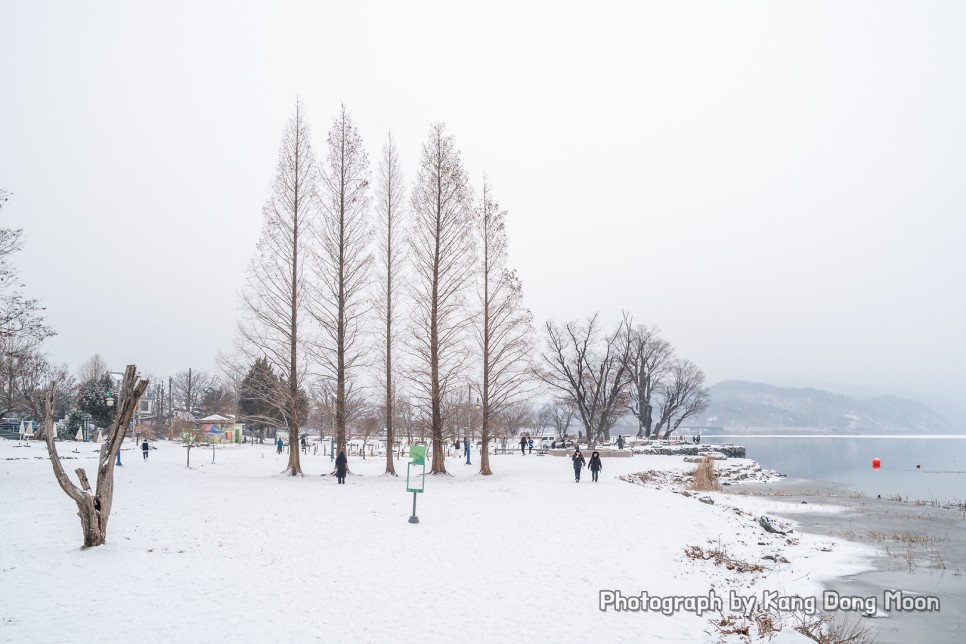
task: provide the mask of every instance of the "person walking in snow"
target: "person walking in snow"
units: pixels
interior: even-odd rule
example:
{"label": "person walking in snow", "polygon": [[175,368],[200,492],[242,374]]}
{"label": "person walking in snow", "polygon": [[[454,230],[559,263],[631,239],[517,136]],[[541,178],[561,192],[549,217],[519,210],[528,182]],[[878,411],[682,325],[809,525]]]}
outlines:
{"label": "person walking in snow", "polygon": [[581,471],[582,467],[586,465],[585,459],[578,448],[575,452],[572,458],[573,465],[574,467],[575,481],[579,483]]}
{"label": "person walking in snow", "polygon": [[302,436],[300,441],[303,454],[307,454],[307,440],[305,436]]}
{"label": "person walking in snow", "polygon": [[335,461],[336,467],[337,484],[344,484],[347,470],[347,458],[344,451],[341,451]]}
{"label": "person walking in snow", "polygon": [[622,436],[623,435],[619,435],[617,440],[616,443],[619,449],[622,450],[625,444],[625,442]]}
{"label": "person walking in snow", "polygon": [[281,437],[279,437],[276,444],[277,448],[277,452],[278,454],[282,454],[284,443]]}
{"label": "person walking in snow", "polygon": [[592,478],[593,482],[598,482],[598,472],[602,469],[602,465],[600,456],[598,451],[594,451],[589,462],[588,466],[592,474]]}
{"label": "person walking in snow", "polygon": [[145,462],[148,458],[149,449],[150,449],[149,445],[146,439],[142,443],[141,447],[143,454],[143,459]]}
{"label": "person walking in snow", "polygon": [[526,456],[527,436],[525,435],[526,434],[522,435],[520,441],[521,453]]}
{"label": "person walking in snow", "polygon": [[532,437],[528,437],[528,441],[527,439],[528,447],[528,453],[532,453],[533,445],[534,445]]}

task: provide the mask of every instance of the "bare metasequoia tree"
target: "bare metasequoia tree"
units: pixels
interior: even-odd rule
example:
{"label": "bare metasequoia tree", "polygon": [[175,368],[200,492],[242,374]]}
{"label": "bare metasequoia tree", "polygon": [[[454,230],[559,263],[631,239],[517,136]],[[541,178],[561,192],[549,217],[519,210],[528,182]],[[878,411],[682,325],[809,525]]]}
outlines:
{"label": "bare metasequoia tree", "polygon": [[470,189],[453,136],[446,135],[443,123],[433,124],[422,148],[420,167],[411,198],[412,222],[410,245],[412,268],[412,312],[415,329],[412,335],[413,374],[418,393],[426,407],[432,435],[432,474],[445,474],[442,403],[449,390],[457,386],[461,370],[466,357],[465,334],[470,322],[465,305],[466,289],[473,270],[472,254],[473,250]]}
{"label": "bare metasequoia tree", "polygon": [[489,442],[492,437],[491,420],[528,393],[533,326],[531,313],[522,305],[522,285],[516,274],[507,268],[506,211],[500,209],[485,178],[482,199],[477,218],[480,257],[481,281],[479,292],[481,311],[476,327],[476,338],[481,351],[482,379],[479,391],[482,416],[481,433],[482,452],[480,463],[480,474],[492,475],[489,460]]}
{"label": "bare metasequoia tree", "polygon": [[369,308],[366,293],[372,260],[369,247],[372,234],[368,219],[369,161],[357,129],[344,105],[328,133],[328,155],[326,165],[320,173],[320,197],[321,215],[317,229],[317,255],[315,265],[316,278],[313,285],[313,316],[320,327],[319,342],[314,351],[322,372],[321,377],[330,384],[335,396],[335,428],[337,453],[346,450],[346,427],[352,410],[362,408],[355,402],[360,396],[356,372],[363,366],[366,354],[361,327]]}
{"label": "bare metasequoia tree", "polygon": [[547,351],[542,355],[544,368],[536,372],[538,378],[560,391],[565,398],[573,403],[584,427],[589,447],[593,448],[599,440],[608,435],[626,403],[632,372],[630,368],[631,338],[631,318],[625,313],[615,332],[601,336],[597,314],[584,323],[568,322],[562,328],[549,320],[546,324]]}
{"label": "bare metasequoia tree", "polygon": [[397,333],[401,273],[403,261],[402,234],[404,211],[404,185],[396,148],[390,132],[382,149],[382,156],[377,177],[376,196],[376,207],[378,231],[377,247],[379,284],[380,288],[378,305],[382,331],[382,365],[385,379],[384,406],[386,437],[386,474],[395,476],[393,447],[395,434],[394,429],[396,391],[394,357],[394,349]]}
{"label": "bare metasequoia tree", "polygon": [[80,488],[72,482],[63,468],[54,443],[54,408],[56,387],[53,382],[47,391],[45,403],[45,424],[44,433],[50,459],[56,479],[63,490],[76,504],[81,522],[85,548],[105,544],[108,522],[112,508],[115,459],[122,445],[126,430],[140,398],[148,385],[148,380],[137,377],[135,365],[127,365],[118,401],[118,412],[100,449],[96,482],[93,491],[84,468],[76,468],[75,473],[80,483]]}
{"label": "bare metasequoia tree", "polygon": [[655,393],[669,372],[673,351],[670,343],[659,337],[657,329],[640,325],[633,330],[631,341],[632,348],[630,365],[632,373],[631,388],[627,408],[635,416],[639,425],[638,438],[650,438],[653,425],[653,406]]}
{"label": "bare metasequoia tree", "polygon": [[654,432],[659,433],[664,428],[663,440],[667,440],[685,419],[705,411],[710,403],[710,394],[705,385],[705,373],[690,361],[678,358],[670,365],[668,382],[663,386],[663,398],[659,407],[660,416]]}
{"label": "bare metasequoia tree", "polygon": [[300,425],[306,420],[305,383],[307,376],[306,336],[303,327],[310,308],[309,283],[305,268],[312,244],[316,212],[315,196],[316,164],[310,142],[310,131],[301,103],[297,101],[295,111],[287,124],[280,149],[277,174],[270,197],[263,208],[263,230],[247,272],[247,286],[242,294],[243,316],[238,325],[239,335],[236,345],[239,355],[234,370],[242,374],[258,359],[265,358],[278,375],[281,383],[278,397],[266,402],[273,405],[287,428],[290,440],[289,459],[285,472],[293,476],[302,474],[298,449]]}

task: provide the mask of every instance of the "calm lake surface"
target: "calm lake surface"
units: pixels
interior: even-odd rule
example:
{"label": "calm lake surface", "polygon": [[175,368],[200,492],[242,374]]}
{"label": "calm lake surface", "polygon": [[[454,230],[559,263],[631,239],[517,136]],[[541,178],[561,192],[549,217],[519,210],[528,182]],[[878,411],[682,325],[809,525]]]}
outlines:
{"label": "calm lake surface", "polygon": [[[904,436],[792,436],[704,435],[701,442],[711,444],[732,443],[745,446],[747,457],[756,460],[762,467],[775,469],[791,478],[813,479],[840,483],[871,496],[881,495],[884,499],[897,494],[912,500],[966,501],[966,435]],[[872,468],[873,457],[882,461],[879,471]]]}

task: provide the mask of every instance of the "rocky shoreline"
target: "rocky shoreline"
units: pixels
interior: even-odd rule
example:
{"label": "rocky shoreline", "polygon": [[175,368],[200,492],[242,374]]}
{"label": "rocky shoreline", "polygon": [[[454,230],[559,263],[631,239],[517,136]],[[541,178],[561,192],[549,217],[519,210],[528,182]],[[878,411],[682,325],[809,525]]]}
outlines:
{"label": "rocky shoreline", "polygon": [[[910,597],[937,597],[941,606],[939,611],[929,612],[880,610],[863,618],[875,625],[877,644],[956,641],[966,626],[966,514],[962,509],[925,501],[911,502],[874,498],[852,492],[840,485],[821,481],[793,480],[763,489],[742,489],[747,496],[765,498],[779,506],[773,512],[785,520],[794,522],[802,532],[839,538],[871,546],[878,551],[873,570],[837,578],[826,584],[828,590],[856,596],[882,598],[884,593],[896,590]],[[827,511],[800,511],[814,504],[831,508]]]}
{"label": "rocky shoreline", "polygon": [[746,458],[746,451],[744,446],[728,444],[705,444],[681,443],[683,444],[659,445],[638,445],[631,448],[634,454],[676,456],[698,456],[710,453],[719,453],[731,458]]}

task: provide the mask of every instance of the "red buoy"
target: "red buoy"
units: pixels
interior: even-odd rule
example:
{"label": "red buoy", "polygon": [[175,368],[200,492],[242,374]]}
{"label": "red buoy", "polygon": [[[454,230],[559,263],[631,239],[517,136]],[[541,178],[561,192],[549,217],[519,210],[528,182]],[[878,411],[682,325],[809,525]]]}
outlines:
{"label": "red buoy", "polygon": [[873,469],[880,469],[881,465],[881,462],[879,458],[873,458],[872,461],[872,465]]}

